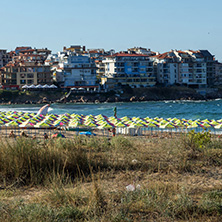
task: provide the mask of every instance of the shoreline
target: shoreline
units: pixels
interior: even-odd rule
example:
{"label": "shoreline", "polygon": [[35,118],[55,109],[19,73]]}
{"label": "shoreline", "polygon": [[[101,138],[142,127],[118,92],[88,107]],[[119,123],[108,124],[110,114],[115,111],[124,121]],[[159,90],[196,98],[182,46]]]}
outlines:
{"label": "shoreline", "polygon": [[220,97],[215,97],[217,98],[203,99],[183,99],[185,98],[177,99],[169,99],[151,100],[138,100],[128,101],[124,100],[112,101],[107,101],[103,102],[97,101],[83,101],[85,102],[79,101],[74,101],[76,102],[70,101],[63,102],[53,101],[43,102],[41,103],[33,101],[21,102],[14,102],[16,103],[10,102],[0,103],[0,106],[17,105],[39,105],[41,106],[47,104],[84,104],[88,105],[93,104],[104,104],[111,103],[109,104],[116,103],[136,103],[155,102],[194,102],[203,102],[214,101],[218,101],[222,100],[222,98]]}
{"label": "shoreline", "polygon": [[109,92],[97,93],[99,92],[91,93],[84,92],[82,93],[77,93],[73,92],[70,94],[67,92],[59,90],[55,91],[0,91],[0,105],[39,104],[39,105],[46,104],[58,104],[68,104],[66,103],[75,104],[95,104],[99,103],[138,102],[144,102],[167,101],[207,101],[211,100],[222,99],[222,89],[217,88],[213,89],[203,89],[204,93],[201,91],[197,91],[193,89],[185,87],[153,87],[151,88],[136,88],[134,89],[130,88],[124,89],[118,92],[111,91]]}

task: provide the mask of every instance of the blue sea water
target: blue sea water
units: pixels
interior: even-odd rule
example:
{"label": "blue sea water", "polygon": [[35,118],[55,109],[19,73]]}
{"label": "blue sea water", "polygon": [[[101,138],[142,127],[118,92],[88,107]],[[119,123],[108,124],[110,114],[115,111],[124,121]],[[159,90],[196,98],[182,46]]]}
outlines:
{"label": "blue sea water", "polygon": [[[134,117],[147,117],[147,116],[152,118],[157,117],[170,118],[177,117],[175,118],[198,119],[222,119],[222,100],[218,99],[219,100],[205,101],[171,101],[143,102],[121,103],[112,103],[90,104],[51,104],[49,111],[49,113],[60,114],[68,113],[72,113],[88,115],[90,114],[95,115],[102,114],[108,116],[113,116],[113,109],[116,105],[117,109],[117,117],[121,118],[121,117],[125,116]],[[13,111],[34,112],[38,112],[42,105],[0,105],[0,111]]]}

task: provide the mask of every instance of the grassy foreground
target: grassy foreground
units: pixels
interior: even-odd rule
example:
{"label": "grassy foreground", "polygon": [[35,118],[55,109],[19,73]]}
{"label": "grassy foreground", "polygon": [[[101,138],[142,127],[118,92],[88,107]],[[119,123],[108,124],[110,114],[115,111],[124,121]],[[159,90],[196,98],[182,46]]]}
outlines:
{"label": "grassy foreground", "polygon": [[1,221],[111,221],[115,222],[130,221],[222,221],[222,144],[219,138],[212,138],[206,133],[196,134],[192,132],[187,135],[175,138],[124,137],[118,136],[111,139],[101,138],[76,137],[71,140],[65,139],[56,139],[41,141],[24,138],[0,141],[0,213]]}

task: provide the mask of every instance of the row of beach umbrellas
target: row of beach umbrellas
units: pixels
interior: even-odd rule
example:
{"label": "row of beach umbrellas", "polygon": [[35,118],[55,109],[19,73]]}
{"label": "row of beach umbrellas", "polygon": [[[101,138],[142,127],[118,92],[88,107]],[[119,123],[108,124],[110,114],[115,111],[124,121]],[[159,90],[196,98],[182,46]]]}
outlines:
{"label": "row of beach umbrellas", "polygon": [[53,84],[51,85],[46,84],[44,85],[40,85],[42,84],[37,85],[31,84],[33,85],[26,85],[22,86],[22,89],[52,89],[59,88],[57,86]]}
{"label": "row of beach umbrellas", "polygon": [[7,127],[26,127],[45,128],[56,127],[75,128],[79,128],[83,127],[92,128],[102,129],[107,128],[140,128],[140,127],[144,128],[167,129],[184,129],[203,128],[207,128],[222,129],[222,119],[216,120],[210,120],[206,119],[202,120],[196,119],[198,120],[171,118],[166,119],[157,117],[153,118],[147,117],[143,118],[137,117],[131,117],[125,116],[121,118],[118,118],[114,116],[108,117],[104,115],[100,114],[95,116],[93,115],[89,115],[71,114],[67,113],[58,115],[57,114],[37,115],[36,113],[20,112],[11,112],[0,112],[0,127],[6,126]]}

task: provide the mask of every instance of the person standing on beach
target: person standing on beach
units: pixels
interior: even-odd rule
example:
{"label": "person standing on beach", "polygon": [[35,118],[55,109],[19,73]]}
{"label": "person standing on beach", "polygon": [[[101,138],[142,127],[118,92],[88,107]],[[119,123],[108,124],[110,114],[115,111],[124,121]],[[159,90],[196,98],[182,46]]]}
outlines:
{"label": "person standing on beach", "polygon": [[114,117],[117,118],[117,107],[114,107],[113,112],[114,110]]}

